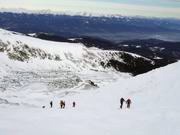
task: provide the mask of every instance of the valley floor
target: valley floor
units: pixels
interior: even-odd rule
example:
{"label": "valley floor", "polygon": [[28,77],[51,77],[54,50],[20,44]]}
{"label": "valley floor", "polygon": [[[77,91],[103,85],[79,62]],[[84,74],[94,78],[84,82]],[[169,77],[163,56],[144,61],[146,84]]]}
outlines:
{"label": "valley floor", "polygon": [[[33,99],[39,97],[40,95],[29,97],[29,102],[33,103],[32,106],[23,105],[23,106],[0,105],[0,134],[5,135],[57,135],[105,135],[147,135],[178,135],[180,132],[180,109],[178,104],[180,95],[180,82],[179,84],[180,77],[180,73],[178,69],[180,69],[180,62],[177,63],[167,66],[133,78],[125,79],[120,79],[116,82],[113,83],[108,86],[103,86],[98,89],[86,91],[81,91],[80,93],[72,94],[63,97],[54,95],[39,98],[39,101],[34,102]],[[119,99],[122,97],[132,99],[132,106],[130,110],[125,107],[121,110],[119,107]],[[59,100],[66,100],[66,109],[59,109]],[[55,108],[49,109],[49,100],[53,100]],[[72,108],[72,101],[76,101],[77,105],[76,108]],[[41,109],[42,105],[46,105],[46,109]]]}

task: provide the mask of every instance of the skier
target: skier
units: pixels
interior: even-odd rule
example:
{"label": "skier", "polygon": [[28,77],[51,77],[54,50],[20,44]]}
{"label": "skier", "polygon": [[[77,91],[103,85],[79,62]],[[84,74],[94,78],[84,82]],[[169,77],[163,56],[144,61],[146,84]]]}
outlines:
{"label": "skier", "polygon": [[53,101],[50,101],[50,106],[52,109],[53,105]]}
{"label": "skier", "polygon": [[63,109],[65,108],[65,101],[61,100],[60,103],[60,108]]}
{"label": "skier", "polygon": [[131,103],[132,103],[130,99],[129,98],[126,102],[127,106],[127,108],[130,108]]}
{"label": "skier", "polygon": [[76,104],[77,103],[73,102],[73,108],[75,108]]}
{"label": "skier", "polygon": [[63,101],[61,99],[60,103],[60,107],[62,110],[63,106]]}
{"label": "skier", "polygon": [[122,109],[124,101],[125,101],[124,98],[121,98],[120,101],[120,108]]}
{"label": "skier", "polygon": [[63,101],[63,110],[65,107],[65,101]]}

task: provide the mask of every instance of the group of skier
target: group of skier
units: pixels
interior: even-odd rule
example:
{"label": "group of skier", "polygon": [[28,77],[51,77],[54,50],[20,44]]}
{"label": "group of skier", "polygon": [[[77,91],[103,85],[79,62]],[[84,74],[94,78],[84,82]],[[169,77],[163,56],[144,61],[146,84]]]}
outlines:
{"label": "group of skier", "polygon": [[[66,105],[65,101],[61,100],[59,104],[60,104],[60,108],[63,109],[64,109]],[[53,108],[53,101],[50,101],[50,108]],[[73,108],[75,108],[76,104],[76,102],[73,102],[72,105]],[[44,106],[43,108],[45,108]]]}
{"label": "group of skier", "polygon": [[130,106],[132,102],[131,99],[124,100],[126,99],[122,98],[120,100],[120,107],[122,110],[124,102],[126,103],[128,109],[130,109]]}
{"label": "group of skier", "polygon": [[[128,109],[130,109],[131,103],[132,103],[131,99],[124,100],[126,99],[122,98],[120,100],[120,107],[122,110],[124,102],[126,103]],[[60,108],[63,109],[64,109],[66,105],[65,101],[61,100],[59,104],[60,104]],[[53,101],[50,101],[50,108],[53,108]],[[76,106],[76,102],[73,102],[72,105],[73,108],[77,107]],[[42,107],[45,108],[45,106]]]}

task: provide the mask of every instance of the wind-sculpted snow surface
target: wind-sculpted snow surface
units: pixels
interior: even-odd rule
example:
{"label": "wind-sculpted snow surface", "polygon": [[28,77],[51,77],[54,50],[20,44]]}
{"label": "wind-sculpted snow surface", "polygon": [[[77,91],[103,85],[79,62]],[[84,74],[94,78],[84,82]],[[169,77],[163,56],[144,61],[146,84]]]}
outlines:
{"label": "wind-sculpted snow surface", "polygon": [[[22,94],[24,89],[19,93],[22,102],[25,101],[30,103],[29,107],[19,106],[9,106],[1,105],[0,110],[0,133],[4,135],[25,135],[40,134],[47,135],[51,134],[56,135],[62,134],[69,135],[75,134],[82,135],[117,135],[121,134],[126,135],[179,135],[180,131],[179,127],[180,123],[180,108],[178,107],[180,92],[180,85],[179,81],[180,77],[180,62],[152,71],[151,72],[128,79],[119,78],[119,81],[92,91],[84,91],[80,93],[76,91],[72,90],[67,91],[63,94],[59,94],[55,92],[50,94],[34,93],[30,93],[26,91],[28,96],[26,97]],[[123,109],[119,109],[119,99],[122,97],[126,98],[131,98],[132,101],[132,105],[130,109],[126,109],[126,104],[124,104]],[[33,84],[28,89],[38,89],[40,91],[45,89],[44,85],[38,84]],[[60,109],[59,107],[59,100],[66,100],[66,109]],[[55,106],[51,109],[49,106],[49,101],[53,100]],[[12,103],[0,97],[0,103]],[[72,102],[76,100],[76,108],[72,108]],[[66,95],[69,91],[76,92],[76,94]],[[43,105],[47,107],[44,109],[40,108]]]}

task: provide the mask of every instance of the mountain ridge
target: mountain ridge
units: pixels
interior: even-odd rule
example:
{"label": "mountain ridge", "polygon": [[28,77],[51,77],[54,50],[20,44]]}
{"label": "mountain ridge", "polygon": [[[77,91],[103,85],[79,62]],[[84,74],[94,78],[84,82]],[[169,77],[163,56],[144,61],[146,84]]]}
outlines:
{"label": "mountain ridge", "polygon": [[180,22],[180,18],[175,18],[167,17],[169,18],[163,17],[153,17],[149,16],[149,17],[138,15],[130,16],[118,14],[113,14],[97,13],[93,13],[82,11],[83,12],[79,12],[63,11],[65,12],[61,11],[55,11],[48,9],[37,10],[33,10],[22,8],[0,8],[0,12],[3,13],[14,13],[31,14],[39,14],[60,15],[78,16],[95,17],[108,17],[112,18],[110,17],[119,18],[139,18],[160,19],[164,19],[179,20]]}
{"label": "mountain ridge", "polygon": [[[14,88],[18,89],[32,83],[32,80],[43,84],[53,90],[61,89],[74,88],[90,88],[97,87],[101,86],[110,81],[115,80],[120,76],[125,78],[135,76],[166,65],[172,63],[172,61],[168,63],[157,63],[153,60],[139,55],[127,52],[114,50],[104,50],[94,47],[87,47],[81,43],[74,43],[58,42],[48,41],[40,39],[27,36],[23,34],[0,29],[0,56],[1,60],[0,63],[1,81],[0,87],[1,91]],[[107,76],[102,82],[101,76]],[[94,77],[96,73],[97,77],[93,78]]]}
{"label": "mountain ridge", "polygon": [[0,13],[0,27],[5,29],[22,33],[26,34],[33,33],[49,33],[60,36],[66,37],[66,38],[86,36],[90,37],[103,38],[117,43],[121,41],[135,39],[142,39],[155,38],[164,40],[175,41],[179,41],[180,25],[180,21],[171,19],[163,19],[165,20],[157,19],[139,18],[133,17],[135,18],[130,18],[122,17],[124,18],[104,17],[96,17],[76,16],[60,15],[30,14],[8,13]]}

